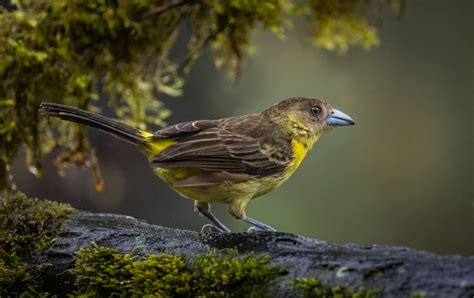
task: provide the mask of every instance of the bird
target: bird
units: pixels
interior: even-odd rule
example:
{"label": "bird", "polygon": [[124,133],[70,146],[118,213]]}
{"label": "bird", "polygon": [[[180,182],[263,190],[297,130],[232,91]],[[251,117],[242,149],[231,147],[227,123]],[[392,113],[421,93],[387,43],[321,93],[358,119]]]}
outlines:
{"label": "bird", "polygon": [[281,101],[258,113],[211,120],[197,120],[180,123],[151,132],[136,128],[99,114],[74,107],[55,103],[46,102],[40,103],[39,114],[48,117],[54,117],[96,128],[136,145],[145,155],[155,174],[168,184],[171,188],[183,197],[194,200],[194,210],[212,222],[212,228],[221,233],[232,232],[211,211],[210,203],[223,203],[229,205],[229,213],[235,218],[249,223],[254,231],[276,231],[274,228],[247,215],[245,209],[253,199],[264,195],[278,187],[290,177],[300,165],[307,153],[324,133],[337,126],[346,126],[355,124],[352,118],[343,112],[333,108],[328,102],[320,99],[301,97],[293,97]]}

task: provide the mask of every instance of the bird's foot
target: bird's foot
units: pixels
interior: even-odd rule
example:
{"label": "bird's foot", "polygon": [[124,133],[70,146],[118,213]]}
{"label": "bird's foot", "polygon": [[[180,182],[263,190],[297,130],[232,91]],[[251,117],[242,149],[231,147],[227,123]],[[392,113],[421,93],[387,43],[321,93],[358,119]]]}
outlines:
{"label": "bird's foot", "polygon": [[278,231],[276,229],[272,227],[267,225],[262,225],[264,226],[258,227],[256,228],[259,229],[262,231],[274,232]]}
{"label": "bird's foot", "polygon": [[271,227],[266,228],[268,229],[263,229],[254,226],[250,227],[247,231],[247,233],[265,232],[276,232],[277,230]]}
{"label": "bird's foot", "polygon": [[277,230],[272,227],[254,219],[249,217],[245,217],[243,220],[251,224],[253,226],[246,231],[248,232],[276,232]]}
{"label": "bird's foot", "polygon": [[204,234],[226,234],[230,233],[230,231],[222,229],[221,229],[215,225],[211,224],[205,224],[201,229],[201,233]]}
{"label": "bird's foot", "polygon": [[255,227],[251,226],[253,227],[248,228],[247,233],[253,233],[261,231],[259,230]]}

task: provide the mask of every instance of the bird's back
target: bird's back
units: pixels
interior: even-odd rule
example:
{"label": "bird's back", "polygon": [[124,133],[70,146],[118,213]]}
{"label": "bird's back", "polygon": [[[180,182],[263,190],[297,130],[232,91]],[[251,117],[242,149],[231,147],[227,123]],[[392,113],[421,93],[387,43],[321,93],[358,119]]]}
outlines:
{"label": "bird's back", "polygon": [[154,132],[154,143],[167,142],[168,146],[153,155],[150,159],[152,165],[159,176],[174,188],[193,187],[202,186],[208,187],[224,184],[235,184],[264,177],[283,175],[291,160],[292,155],[291,140],[282,135],[276,126],[259,114],[253,114],[244,116],[224,118],[215,120],[202,120],[180,123]]}

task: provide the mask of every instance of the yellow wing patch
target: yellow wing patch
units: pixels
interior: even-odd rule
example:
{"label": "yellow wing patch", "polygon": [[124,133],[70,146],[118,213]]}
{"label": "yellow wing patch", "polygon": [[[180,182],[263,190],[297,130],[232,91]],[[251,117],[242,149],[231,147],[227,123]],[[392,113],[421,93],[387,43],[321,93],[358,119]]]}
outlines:
{"label": "yellow wing patch", "polygon": [[149,144],[150,148],[150,152],[153,156],[158,154],[165,149],[170,146],[177,143],[177,141],[170,139],[151,139],[151,141]]}
{"label": "yellow wing patch", "polygon": [[177,141],[172,139],[162,138],[155,138],[153,134],[145,131],[141,131],[140,134],[146,141],[146,145],[139,146],[141,147],[141,148],[145,153],[149,159],[153,157],[158,154],[165,149],[170,146],[177,143]]}
{"label": "yellow wing patch", "polygon": [[[155,156],[162,152],[163,150],[172,145],[177,143],[177,141],[173,139],[169,138],[158,138],[154,137],[154,134],[144,131],[140,132],[140,134],[146,141],[146,145],[142,145],[141,148],[148,158],[150,160]],[[204,171],[200,169],[195,168],[183,167],[173,167],[171,168],[156,168],[155,173],[160,177],[167,182],[171,184],[177,181],[196,175],[203,173]]]}
{"label": "yellow wing patch", "polygon": [[153,134],[145,131],[141,131],[140,134],[141,137],[146,138],[150,138],[154,135]]}

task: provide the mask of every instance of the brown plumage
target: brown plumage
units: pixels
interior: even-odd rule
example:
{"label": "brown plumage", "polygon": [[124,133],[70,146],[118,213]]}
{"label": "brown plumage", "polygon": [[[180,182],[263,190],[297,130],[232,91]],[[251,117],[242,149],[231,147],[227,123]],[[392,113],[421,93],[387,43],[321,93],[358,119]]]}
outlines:
{"label": "brown plumage", "polygon": [[259,230],[274,230],[274,229],[246,215],[245,208],[252,199],[261,196],[279,186],[297,169],[307,152],[322,133],[334,126],[355,124],[350,117],[339,111],[335,110],[326,102],[318,99],[304,98],[289,98],[257,114],[213,120],[200,120],[181,123],[151,133],[142,131],[97,114],[71,107],[48,103],[42,104],[40,111],[44,114],[95,127],[136,144],[147,156],[156,174],[160,177],[182,196],[195,200],[195,209],[208,218],[222,231],[229,231],[210,211],[210,202],[228,203],[230,212],[235,218],[247,221]]}
{"label": "brown plumage", "polygon": [[[178,137],[177,143],[166,148],[152,159],[152,165],[159,167],[192,167],[212,171],[224,171],[230,173],[243,173],[253,176],[266,176],[282,172],[291,159],[291,139],[287,136],[283,136],[271,129],[273,123],[268,119],[261,118],[256,115],[249,115],[244,117],[227,118],[213,121],[199,121],[206,124],[204,129],[197,129],[183,137]],[[173,138],[177,135],[183,135],[183,131],[178,131],[173,135],[166,133],[167,137]],[[154,134],[161,137],[163,131],[159,131]]]}

